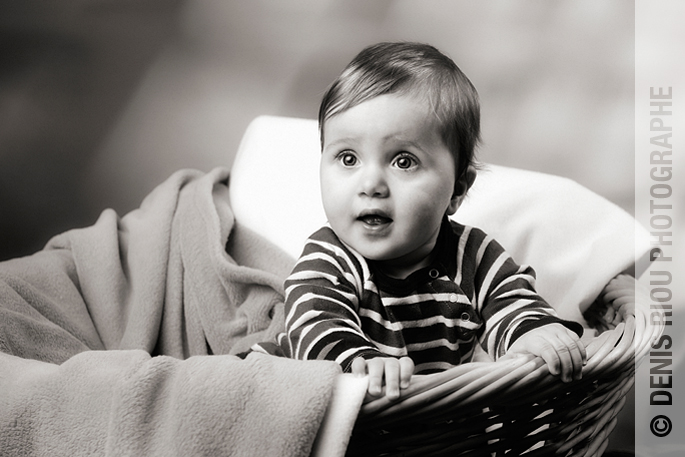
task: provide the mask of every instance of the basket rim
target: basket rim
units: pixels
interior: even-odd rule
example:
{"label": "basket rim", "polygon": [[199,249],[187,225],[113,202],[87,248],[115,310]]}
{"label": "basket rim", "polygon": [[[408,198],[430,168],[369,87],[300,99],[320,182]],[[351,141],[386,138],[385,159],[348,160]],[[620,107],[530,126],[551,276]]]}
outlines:
{"label": "basket rim", "polygon": [[545,389],[551,392],[569,390],[582,383],[603,377],[621,378],[633,375],[635,366],[644,358],[652,342],[663,333],[663,325],[649,325],[649,304],[634,300],[635,307],[622,307],[617,311],[621,312],[623,321],[614,328],[594,336],[587,345],[588,358],[580,380],[565,383],[551,374],[542,358],[531,355],[518,355],[494,361],[466,363],[442,372],[425,375],[415,375],[409,388],[403,391],[399,399],[391,401],[384,396],[365,402],[358,415],[358,423],[372,425],[377,420],[379,424],[386,423],[386,418],[407,413],[417,414],[437,410],[448,404],[450,409],[467,406],[492,396],[500,399],[519,396],[525,393],[532,383],[537,382],[536,390]]}

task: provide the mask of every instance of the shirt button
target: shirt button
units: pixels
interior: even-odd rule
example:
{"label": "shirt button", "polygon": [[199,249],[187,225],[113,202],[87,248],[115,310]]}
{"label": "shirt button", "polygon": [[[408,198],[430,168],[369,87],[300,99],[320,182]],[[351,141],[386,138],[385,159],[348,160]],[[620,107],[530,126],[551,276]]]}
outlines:
{"label": "shirt button", "polygon": [[431,269],[429,272],[429,276],[434,279],[436,279],[440,274],[438,270],[436,269]]}
{"label": "shirt button", "polygon": [[465,321],[469,321],[470,319],[470,315],[468,313],[464,312],[461,316],[461,320]]}
{"label": "shirt button", "polygon": [[450,302],[455,303],[458,301],[458,296],[455,294],[450,294],[449,298]]}

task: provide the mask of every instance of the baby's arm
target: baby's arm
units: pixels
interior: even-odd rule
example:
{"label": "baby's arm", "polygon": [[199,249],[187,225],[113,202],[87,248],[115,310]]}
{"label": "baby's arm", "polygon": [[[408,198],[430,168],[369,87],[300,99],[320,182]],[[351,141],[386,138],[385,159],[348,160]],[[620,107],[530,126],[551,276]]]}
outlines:
{"label": "baby's arm", "polygon": [[386,392],[386,396],[391,399],[397,399],[400,395],[400,389],[406,389],[409,385],[411,377],[414,371],[414,364],[411,358],[407,357],[403,357],[398,359],[393,357],[380,357],[372,358],[367,360],[361,357],[357,357],[352,363],[351,368],[352,373],[363,376],[368,374],[369,380],[368,393],[372,396],[376,397],[382,395],[382,389],[383,381],[385,381]]}
{"label": "baby's arm", "polygon": [[[585,348],[579,337],[584,331],[579,323],[560,319],[554,310],[535,290],[535,271],[529,266],[516,264],[513,260],[495,240],[485,238],[482,242],[487,244],[486,248],[478,247],[483,253],[476,271],[476,279],[477,297],[484,296],[484,300],[478,302],[478,307],[486,323],[485,331],[480,338],[481,344],[492,357],[499,358],[506,354],[529,353],[542,357],[549,367],[551,374],[560,375],[565,382],[580,377],[582,368],[586,358]],[[478,278],[491,279],[479,283]],[[485,236],[477,232],[476,235]]]}
{"label": "baby's arm", "polygon": [[386,395],[395,398],[399,396],[399,389],[407,386],[414,369],[413,362],[407,357],[397,358],[384,355],[362,332],[359,308],[363,293],[362,279],[363,273],[361,265],[355,263],[355,258],[339,244],[330,231],[325,230],[315,233],[309,240],[291,275],[286,282],[285,322],[286,332],[280,344],[287,356],[298,359],[323,359],[335,361],[346,371],[362,375],[369,374],[369,395],[380,396],[384,379],[386,386]]}
{"label": "baby's arm", "polygon": [[587,358],[585,347],[576,333],[559,323],[553,323],[532,329],[518,338],[507,350],[507,354],[530,353],[539,356],[547,363],[550,373],[561,378],[565,382],[580,379],[582,370]]}

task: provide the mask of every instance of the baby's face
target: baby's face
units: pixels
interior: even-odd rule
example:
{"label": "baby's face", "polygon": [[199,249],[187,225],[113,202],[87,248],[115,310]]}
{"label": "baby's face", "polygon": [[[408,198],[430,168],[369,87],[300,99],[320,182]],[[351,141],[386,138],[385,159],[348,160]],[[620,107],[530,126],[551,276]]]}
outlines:
{"label": "baby's face", "polygon": [[404,275],[426,265],[430,253],[436,242],[443,216],[456,211],[456,200],[452,198],[455,182],[454,158],[440,137],[435,118],[425,100],[407,95],[387,94],[371,99],[330,118],[324,125],[324,140],[320,171],[323,204],[329,223],[341,240],[369,259],[383,261],[390,274]]}

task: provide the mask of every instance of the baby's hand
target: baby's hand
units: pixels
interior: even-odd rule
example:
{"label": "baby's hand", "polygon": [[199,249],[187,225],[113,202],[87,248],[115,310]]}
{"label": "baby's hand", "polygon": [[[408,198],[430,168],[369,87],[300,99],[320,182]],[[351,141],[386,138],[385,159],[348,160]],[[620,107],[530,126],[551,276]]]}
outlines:
{"label": "baby's hand", "polygon": [[506,354],[517,353],[531,353],[540,357],[547,363],[550,373],[556,376],[561,375],[561,379],[565,382],[569,382],[573,379],[577,380],[581,378],[583,366],[586,362],[587,357],[584,345],[576,334],[561,324],[548,324],[529,331],[517,339],[508,350]]}
{"label": "baby's hand", "polygon": [[382,389],[383,381],[385,378],[386,396],[391,399],[397,399],[400,395],[400,388],[404,389],[408,387],[414,370],[414,364],[410,357],[403,357],[399,359],[391,357],[379,357],[367,360],[359,357],[352,362],[351,370],[353,374],[364,375],[369,374],[369,380],[368,393],[372,396],[377,397],[382,394]]}

